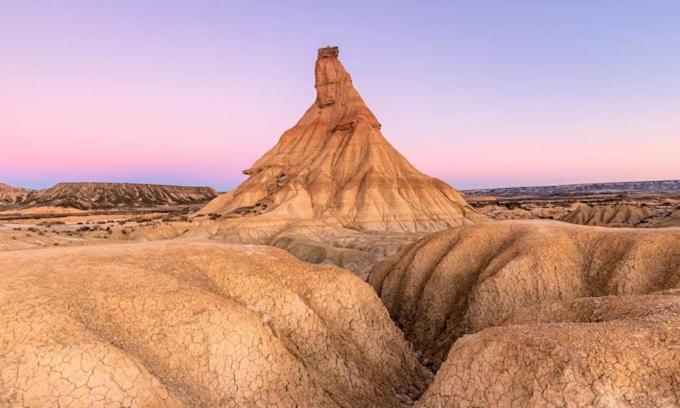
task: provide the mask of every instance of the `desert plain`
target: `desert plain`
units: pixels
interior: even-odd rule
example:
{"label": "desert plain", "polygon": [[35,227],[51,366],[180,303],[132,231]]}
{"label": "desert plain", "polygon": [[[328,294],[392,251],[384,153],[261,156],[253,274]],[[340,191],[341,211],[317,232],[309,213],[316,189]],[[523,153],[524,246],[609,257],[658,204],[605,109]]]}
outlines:
{"label": "desert plain", "polygon": [[15,407],[267,407],[673,407],[680,406],[680,181],[609,183],[460,191],[415,169],[382,135],[380,122],[364,102],[339,59],[338,47],[320,48],[314,67],[315,100],[299,121],[244,173],[249,177],[235,189],[221,194],[210,188],[116,183],[63,183],[40,191],[0,184],[0,406]]}

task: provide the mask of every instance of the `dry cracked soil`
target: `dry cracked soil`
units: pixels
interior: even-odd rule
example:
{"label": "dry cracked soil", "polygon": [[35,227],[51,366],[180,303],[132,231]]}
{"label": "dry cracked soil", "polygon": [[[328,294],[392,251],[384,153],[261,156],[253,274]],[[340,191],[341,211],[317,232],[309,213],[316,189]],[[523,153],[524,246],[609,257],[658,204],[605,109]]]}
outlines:
{"label": "dry cracked soil", "polygon": [[11,251],[0,254],[0,322],[0,405],[9,406],[365,406],[399,406],[409,403],[421,393],[432,375],[423,368],[371,288],[349,272],[332,266],[315,266],[301,262],[278,248],[198,242],[156,242],[148,243]]}
{"label": "dry cracked soil", "polygon": [[622,229],[582,226],[553,221],[507,221],[466,225],[426,236],[372,267],[367,283],[349,271],[334,266],[306,264],[284,250],[268,246],[228,244],[194,238],[1,251],[0,264],[0,407],[86,406],[333,407],[484,407],[488,406],[587,407],[675,407],[680,398],[680,229]]}

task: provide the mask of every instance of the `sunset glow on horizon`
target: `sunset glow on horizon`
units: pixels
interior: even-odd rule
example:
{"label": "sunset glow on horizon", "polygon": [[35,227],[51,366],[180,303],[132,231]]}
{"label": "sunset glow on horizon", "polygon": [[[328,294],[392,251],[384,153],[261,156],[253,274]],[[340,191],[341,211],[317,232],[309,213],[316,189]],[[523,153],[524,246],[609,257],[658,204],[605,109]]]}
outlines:
{"label": "sunset glow on horizon", "polygon": [[241,173],[277,142],[314,101],[314,62],[318,46],[339,45],[341,59],[365,101],[381,122],[383,135],[422,172],[443,179],[458,189],[593,182],[680,179],[680,2],[563,2],[521,1],[510,7],[507,2],[411,4],[350,2],[327,6],[312,2],[163,2],[163,8],[152,2],[11,2],[0,3],[0,182],[32,188],[47,187],[61,181],[108,181],[211,186],[223,191],[232,188],[246,177]]}

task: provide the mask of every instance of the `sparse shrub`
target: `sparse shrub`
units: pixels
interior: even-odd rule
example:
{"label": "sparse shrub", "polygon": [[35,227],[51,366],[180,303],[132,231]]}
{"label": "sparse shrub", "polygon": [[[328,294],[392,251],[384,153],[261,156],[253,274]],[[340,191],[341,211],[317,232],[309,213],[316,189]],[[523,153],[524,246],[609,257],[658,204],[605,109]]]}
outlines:
{"label": "sparse shrub", "polygon": [[45,221],[38,224],[36,225],[47,227],[51,227],[55,225],[62,225],[66,223],[62,221]]}

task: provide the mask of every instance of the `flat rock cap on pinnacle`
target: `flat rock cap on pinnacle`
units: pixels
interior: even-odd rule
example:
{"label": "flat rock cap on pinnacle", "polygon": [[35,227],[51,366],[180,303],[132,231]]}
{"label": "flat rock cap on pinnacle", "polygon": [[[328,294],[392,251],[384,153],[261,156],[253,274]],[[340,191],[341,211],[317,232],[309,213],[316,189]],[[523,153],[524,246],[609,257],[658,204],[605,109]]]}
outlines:
{"label": "flat rock cap on pinnacle", "polygon": [[339,55],[339,48],[336,46],[326,46],[328,47],[319,48],[318,51],[318,56],[319,58],[324,57],[332,57],[337,58]]}

